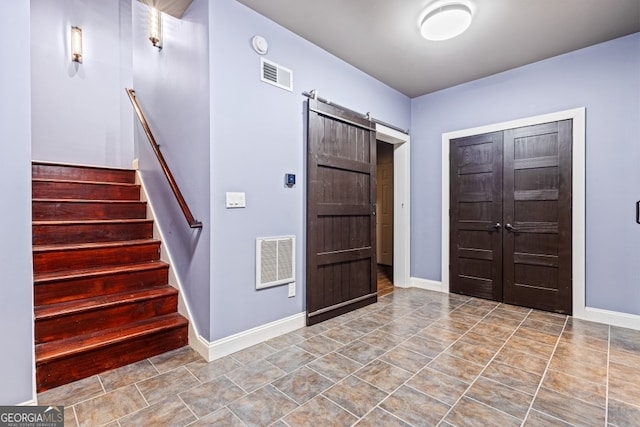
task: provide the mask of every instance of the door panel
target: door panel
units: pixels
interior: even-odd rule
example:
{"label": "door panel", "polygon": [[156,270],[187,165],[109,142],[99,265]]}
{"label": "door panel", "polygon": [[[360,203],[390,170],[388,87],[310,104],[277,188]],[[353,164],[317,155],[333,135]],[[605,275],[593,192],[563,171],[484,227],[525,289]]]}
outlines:
{"label": "door panel", "polygon": [[373,124],[363,116],[311,98],[308,102],[307,190],[307,324],[311,325],[377,301],[376,288],[376,236],[375,229],[376,165],[375,130]]}
{"label": "door panel", "polygon": [[450,261],[451,292],[497,300],[502,300],[502,247],[500,227],[493,227],[502,222],[502,133],[498,132],[453,140],[451,148],[450,189]]}
{"label": "door panel", "polygon": [[504,222],[513,228],[506,229],[503,236],[504,252],[504,302],[557,312],[571,314],[571,120],[505,130],[504,143]]}

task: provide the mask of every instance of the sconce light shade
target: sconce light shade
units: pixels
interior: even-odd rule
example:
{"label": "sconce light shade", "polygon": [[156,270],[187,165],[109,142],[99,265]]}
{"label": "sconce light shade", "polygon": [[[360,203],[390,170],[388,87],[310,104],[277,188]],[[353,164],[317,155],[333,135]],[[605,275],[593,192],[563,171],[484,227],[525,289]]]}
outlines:
{"label": "sconce light shade", "polygon": [[420,23],[420,30],[423,37],[428,40],[438,41],[450,39],[459,35],[466,31],[470,25],[472,20],[472,11],[469,5],[462,1],[444,2],[440,1],[435,3],[426,10]]}
{"label": "sconce light shade", "polygon": [[82,63],[83,61],[82,33],[82,28],[75,26],[71,26],[71,58],[73,62]]}
{"label": "sconce light shade", "polygon": [[162,49],[163,42],[162,40],[163,36],[162,31],[162,19],[161,12],[155,8],[151,8],[150,15],[150,32],[149,39],[154,47],[157,47],[158,49]]}

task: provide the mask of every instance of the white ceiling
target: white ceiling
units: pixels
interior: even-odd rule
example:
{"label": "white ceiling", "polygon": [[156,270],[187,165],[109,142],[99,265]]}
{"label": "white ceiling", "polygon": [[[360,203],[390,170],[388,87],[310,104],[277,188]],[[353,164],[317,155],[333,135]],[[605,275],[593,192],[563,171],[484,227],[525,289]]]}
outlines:
{"label": "white ceiling", "polygon": [[415,97],[602,42],[640,31],[640,0],[471,0],[475,6],[474,19],[469,29],[459,37],[446,41],[427,41],[420,36],[418,25],[419,15],[432,0],[237,0],[242,3],[381,81],[410,97]]}

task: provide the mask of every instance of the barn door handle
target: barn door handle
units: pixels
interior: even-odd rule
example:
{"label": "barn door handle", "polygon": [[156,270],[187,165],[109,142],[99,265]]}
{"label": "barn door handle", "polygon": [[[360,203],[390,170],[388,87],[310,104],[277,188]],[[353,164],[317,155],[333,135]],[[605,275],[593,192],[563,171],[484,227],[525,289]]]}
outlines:
{"label": "barn door handle", "polygon": [[509,223],[505,224],[505,229],[510,232],[511,232],[515,231],[514,227]]}
{"label": "barn door handle", "polygon": [[501,224],[498,222],[495,223],[495,224],[489,227],[489,228],[496,229],[494,230],[499,231],[501,227]]}
{"label": "barn door handle", "polygon": [[636,202],[636,221],[639,225],[640,224],[640,200]]}

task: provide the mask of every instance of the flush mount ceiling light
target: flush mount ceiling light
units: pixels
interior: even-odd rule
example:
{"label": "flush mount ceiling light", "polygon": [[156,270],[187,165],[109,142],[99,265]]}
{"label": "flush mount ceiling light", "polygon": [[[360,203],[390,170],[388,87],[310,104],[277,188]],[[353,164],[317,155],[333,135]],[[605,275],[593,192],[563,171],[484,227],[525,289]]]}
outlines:
{"label": "flush mount ceiling light", "polygon": [[428,7],[423,13],[419,22],[420,32],[425,39],[435,41],[446,40],[457,36],[463,33],[471,24],[473,12],[471,3],[464,1],[437,1]]}

